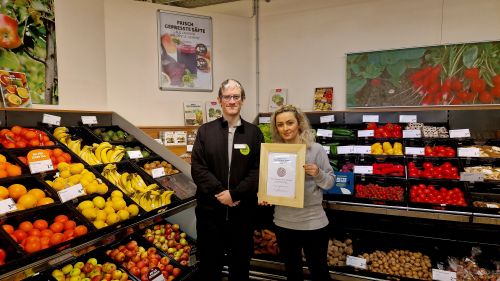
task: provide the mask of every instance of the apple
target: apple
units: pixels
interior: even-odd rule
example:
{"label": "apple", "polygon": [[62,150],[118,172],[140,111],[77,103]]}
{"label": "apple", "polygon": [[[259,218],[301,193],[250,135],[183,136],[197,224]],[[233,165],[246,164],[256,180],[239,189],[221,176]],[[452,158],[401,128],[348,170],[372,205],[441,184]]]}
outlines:
{"label": "apple", "polygon": [[153,229],[156,230],[160,230],[161,226],[159,225],[155,225]]}
{"label": "apple", "polygon": [[136,241],[135,240],[131,240],[133,241],[128,242],[126,247],[131,251],[136,251],[138,247],[138,245]]}
{"label": "apple", "polygon": [[82,271],[78,268],[74,268],[70,271],[69,275],[72,276],[79,276],[81,272]]}
{"label": "apple", "polygon": [[176,277],[172,275],[169,275],[167,279],[167,281],[171,281],[175,279]]}
{"label": "apple", "polygon": [[185,252],[183,252],[180,257],[181,260],[187,260],[185,261],[189,260],[189,254]]}
{"label": "apple", "polygon": [[169,274],[165,269],[164,271],[163,269],[162,274],[164,277],[164,278],[168,278]]}
{"label": "apple", "polygon": [[148,255],[152,255],[156,253],[156,248],[152,247],[149,247],[147,251]]}
{"label": "apple", "polygon": [[178,250],[179,250],[184,247],[182,246],[184,245],[178,244],[174,247]]}
{"label": "apple", "polygon": [[115,261],[120,262],[120,263],[124,261],[126,257],[124,253],[122,252],[120,252],[116,254],[114,258]]}
{"label": "apple", "polygon": [[181,237],[180,238],[180,233],[176,233],[174,237],[174,238],[177,242]]}
{"label": "apple", "polygon": [[186,239],[185,238],[181,238],[179,242],[181,245],[186,246],[188,243]]}
{"label": "apple", "polygon": [[169,248],[167,244],[162,244],[160,248],[162,251],[166,252],[168,249]]}
{"label": "apple", "polygon": [[122,271],[120,270],[114,270],[112,273],[112,279],[120,279],[122,275]]}
{"label": "apple", "polygon": [[172,229],[170,228],[166,229],[166,230],[165,234],[168,235],[170,235],[172,233]]}
{"label": "apple", "polygon": [[182,265],[187,267],[189,264],[187,260],[181,260],[179,263]]}
{"label": "apple", "polygon": [[125,281],[129,280],[129,277],[127,273],[123,272],[122,271],[121,279],[120,277],[119,281]]}
{"label": "apple", "polygon": [[167,257],[163,257],[160,259],[160,263],[164,265],[168,265],[170,263],[170,259]]}
{"label": "apple", "polygon": [[85,264],[81,270],[86,274],[90,273],[94,268],[94,265],[91,263],[88,262],[86,263]]}
{"label": "apple", "polygon": [[95,266],[96,264],[97,266],[97,259],[95,258],[89,258],[87,262],[88,263],[89,263]]}
{"label": "apple", "polygon": [[91,281],[101,281],[101,276],[100,275],[96,275],[96,276],[91,277]]}
{"label": "apple", "polygon": [[101,281],[103,280],[110,281],[112,279],[112,275],[110,273],[106,273],[105,275],[104,273],[103,279],[102,277]]}
{"label": "apple", "polygon": [[21,46],[22,42],[19,36],[18,31],[18,21],[4,14],[0,14],[0,47],[7,49],[13,49]]}
{"label": "apple", "polygon": [[146,273],[141,275],[141,279],[139,280],[144,281],[149,281],[148,274]]}
{"label": "apple", "polygon": [[178,231],[180,228],[179,224],[174,224],[173,223],[172,228],[174,231]]}
{"label": "apple", "polygon": [[167,252],[168,254],[172,254],[175,253],[176,249],[174,248],[168,248]]}
{"label": "apple", "polygon": [[135,263],[139,262],[141,258],[139,254],[137,254],[131,258],[131,261]]}
{"label": "apple", "polygon": [[138,249],[138,253],[141,253],[146,252],[145,248],[141,246],[139,246]]}
{"label": "apple", "polygon": [[168,273],[172,273],[172,272],[174,268],[172,264],[167,264],[165,268]]}
{"label": "apple", "polygon": [[145,251],[140,254],[141,259],[143,259],[147,257],[148,255],[149,254]]}
{"label": "apple", "polygon": [[179,268],[174,268],[172,272],[172,275],[176,277],[180,275],[181,273],[181,269]]}
{"label": "apple", "polygon": [[176,241],[174,240],[168,240],[167,244],[169,248],[175,247],[176,243]]}
{"label": "apple", "polygon": [[188,235],[184,232],[181,232],[180,235],[181,238],[186,238],[187,236]]}
{"label": "apple", "polygon": [[112,263],[108,263],[108,262],[103,265],[103,272],[107,273],[111,273],[117,269],[116,265]]}
{"label": "apple", "polygon": [[141,275],[147,274],[149,272],[149,268],[147,266],[143,266],[145,267],[141,268],[140,273],[141,271]]}
{"label": "apple", "polygon": [[131,274],[138,277],[141,275],[141,269],[138,267],[136,266],[132,268],[131,267],[130,272]]}
{"label": "apple", "polygon": [[165,269],[165,265],[160,263],[156,266],[158,267],[160,271],[163,271]]}

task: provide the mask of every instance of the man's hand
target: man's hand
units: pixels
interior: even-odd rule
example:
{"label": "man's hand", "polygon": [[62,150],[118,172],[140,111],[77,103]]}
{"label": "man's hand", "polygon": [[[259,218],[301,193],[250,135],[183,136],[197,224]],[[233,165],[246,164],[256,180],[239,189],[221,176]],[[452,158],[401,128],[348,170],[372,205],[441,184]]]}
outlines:
{"label": "man's hand", "polygon": [[224,190],[226,191],[220,192],[221,193],[215,195],[215,196],[221,204],[231,207],[237,206],[240,202],[240,201],[233,202],[229,190]]}

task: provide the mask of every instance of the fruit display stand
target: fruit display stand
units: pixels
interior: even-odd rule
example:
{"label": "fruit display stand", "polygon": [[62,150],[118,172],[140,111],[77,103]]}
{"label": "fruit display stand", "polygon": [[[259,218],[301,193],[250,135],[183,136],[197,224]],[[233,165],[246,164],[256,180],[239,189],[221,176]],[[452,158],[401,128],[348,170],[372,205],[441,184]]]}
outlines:
{"label": "fruit display stand", "polygon": [[[497,236],[500,232],[499,181],[495,179],[499,159],[491,145],[498,145],[500,112],[498,106],[471,108],[456,108],[405,109],[355,110],[340,112],[314,112],[306,113],[312,126],[317,131],[317,141],[323,145],[328,154],[333,168],[337,170],[354,170],[352,195],[324,193],[324,206],[330,221],[329,263],[331,276],[337,280],[384,280],[388,279],[405,280],[450,280],[453,275],[464,281],[462,266],[467,263],[486,278],[495,278],[496,262],[500,261],[500,243]],[[265,258],[255,255],[252,261],[253,269],[258,272],[267,272],[270,276],[277,275],[273,280],[279,280],[283,274],[283,265],[278,257]],[[414,135],[415,128],[408,123],[424,123],[426,138],[422,128],[419,135]],[[479,147],[482,157],[471,156],[469,147]],[[391,129],[387,132],[375,132],[379,127]],[[376,167],[372,164],[389,164],[393,167]],[[391,133],[398,128],[402,133]],[[344,167],[348,161],[353,167]],[[469,135],[461,135],[466,129]],[[271,114],[260,114],[260,118]],[[370,135],[366,130],[374,130]],[[349,137],[347,130],[353,132]],[[452,134],[451,138],[443,132]],[[402,174],[394,173],[401,170]]]}
{"label": "fruit display stand", "polygon": [[[106,263],[106,274],[117,266],[127,273],[130,280],[137,280],[121,262],[108,266],[112,261],[102,251],[111,250],[110,246],[119,245],[133,233],[144,233],[147,228],[161,220],[193,207],[195,200],[192,192],[181,192],[184,184],[191,190],[193,185],[188,164],[126,120],[114,112],[29,109],[5,109],[0,112],[0,122],[2,126],[0,154],[0,197],[2,202],[0,220],[0,280],[21,280],[32,275],[33,281],[48,275],[72,262],[80,272],[99,265],[99,272],[104,271],[102,263]],[[175,183],[175,188],[182,193],[182,199],[177,198],[174,191],[159,183],[163,175],[155,178],[147,173],[139,162],[149,160],[165,161],[175,172],[179,180],[167,180]],[[187,279],[196,266],[186,267],[179,265],[184,270],[176,272],[174,277],[164,265],[158,264],[162,269],[158,273],[171,276],[169,280]],[[115,165],[127,173],[120,182],[112,182],[114,178],[102,173],[107,165]],[[126,195],[127,187],[134,189],[134,196],[142,192],[148,195],[143,200],[144,208],[140,198]],[[82,125],[83,116],[91,116],[94,124]],[[161,206],[151,203],[160,201],[160,195],[167,192],[169,196],[164,196]],[[36,162],[35,157],[47,157],[45,161]],[[109,130],[123,132],[112,136]],[[100,263],[96,265],[92,257],[97,257]],[[113,276],[122,278],[118,271]],[[190,259],[193,253],[189,247]],[[17,207],[17,211],[10,210]]]}

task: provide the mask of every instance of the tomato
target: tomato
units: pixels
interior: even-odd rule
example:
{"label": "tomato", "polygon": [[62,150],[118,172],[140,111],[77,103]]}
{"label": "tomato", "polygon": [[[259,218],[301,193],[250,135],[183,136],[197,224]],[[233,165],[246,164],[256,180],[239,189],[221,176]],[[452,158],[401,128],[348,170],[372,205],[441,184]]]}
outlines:
{"label": "tomato", "polygon": [[488,104],[493,102],[493,96],[490,92],[484,91],[479,94],[479,99],[481,102],[482,103]]}
{"label": "tomato", "polygon": [[424,162],[423,165],[424,170],[428,170],[432,168],[433,166],[434,165],[430,162]]}
{"label": "tomato", "polygon": [[430,156],[428,155],[432,154],[433,150],[431,146],[425,146],[424,151],[424,153],[426,156]]}

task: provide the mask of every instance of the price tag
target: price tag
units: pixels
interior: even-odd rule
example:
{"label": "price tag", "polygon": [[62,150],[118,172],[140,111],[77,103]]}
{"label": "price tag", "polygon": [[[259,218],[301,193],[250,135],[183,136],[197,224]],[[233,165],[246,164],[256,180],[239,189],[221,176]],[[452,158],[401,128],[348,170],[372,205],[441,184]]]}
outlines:
{"label": "price tag", "polygon": [[77,184],[59,191],[58,192],[60,198],[63,203],[76,198],[78,197],[86,194],[81,184]]}
{"label": "price tag", "polygon": [[371,154],[371,147],[369,146],[359,146],[355,145],[357,146],[353,146],[353,153],[356,154]]}
{"label": "price tag", "polygon": [[334,122],[335,120],[335,116],[333,115],[327,115],[323,116],[320,116],[320,123],[325,123]]}
{"label": "price tag", "polygon": [[60,124],[61,118],[62,117],[53,115],[47,114],[43,114],[42,124],[43,123],[51,125],[59,126]]}
{"label": "price tag", "polygon": [[471,136],[470,134],[470,130],[468,129],[457,129],[455,130],[449,130],[449,134],[450,138],[467,138]]}
{"label": "price tag", "polygon": [[432,269],[432,278],[433,280],[444,281],[456,281],[456,272],[447,271],[443,270],[436,269]]}
{"label": "price tag", "polygon": [[337,149],[337,154],[350,154],[354,153],[354,146],[338,146]]}
{"label": "price tag", "polygon": [[328,146],[323,146],[324,149],[327,154],[330,154],[330,147]]}
{"label": "price tag", "polygon": [[165,281],[165,279],[162,273],[158,267],[154,267],[149,271],[147,276],[149,281]]}
{"label": "price tag", "polygon": [[142,158],[143,156],[140,150],[130,150],[132,151],[127,151],[127,153],[130,159],[135,159]]}
{"label": "price tag", "polygon": [[413,123],[417,122],[417,115],[400,115],[399,118],[399,122],[402,123]]}
{"label": "price tag", "polygon": [[346,265],[355,267],[363,269],[366,269],[366,259],[357,257],[351,256],[348,255],[346,259]]}
{"label": "price tag", "polygon": [[324,137],[330,137],[331,139],[332,135],[332,130],[318,129],[317,130],[316,134],[319,138],[319,136]]}
{"label": "price tag", "polygon": [[271,117],[259,117],[259,124],[267,124],[271,123]]}
{"label": "price tag", "polygon": [[157,178],[162,177],[166,175],[165,173],[165,169],[162,167],[158,168],[152,169],[152,176],[153,178]]}
{"label": "price tag", "polygon": [[489,208],[493,208],[497,209],[500,207],[498,205],[489,203],[486,203],[486,207]]}
{"label": "price tag", "polygon": [[473,182],[483,182],[484,180],[484,174],[480,173],[461,172],[460,175],[460,181]]}
{"label": "price tag", "polygon": [[459,157],[480,157],[480,149],[476,147],[460,147],[458,148],[457,149],[457,153]]}
{"label": "price tag", "polygon": [[374,135],[374,130],[358,130],[358,137],[373,137]]}
{"label": "price tag", "polygon": [[160,144],[164,145],[163,144],[163,141],[160,139],[153,139]]}
{"label": "price tag", "polygon": [[0,214],[4,214],[10,212],[18,210],[16,204],[12,198],[7,198],[9,199],[1,200],[0,203]]}
{"label": "price tag", "polygon": [[363,122],[375,122],[375,123],[379,122],[379,115],[363,115]]}
{"label": "price tag", "polygon": [[193,145],[187,145],[187,152],[192,152],[193,148]]}
{"label": "price tag", "polygon": [[43,160],[29,163],[29,168],[32,174],[44,172],[46,171],[50,171],[54,170],[54,168],[51,160],[50,159],[48,160]]}
{"label": "price tag", "polygon": [[97,117],[95,116],[81,116],[82,123],[86,125],[89,125],[98,124]]}
{"label": "price tag", "polygon": [[358,165],[354,166],[354,173],[357,174],[373,174],[373,167],[371,166],[356,166]]}
{"label": "price tag", "polygon": [[405,154],[408,155],[425,155],[425,151],[424,147],[406,147],[405,150]]}
{"label": "price tag", "polygon": [[402,132],[403,138],[421,138],[422,136],[421,130],[403,130]]}

